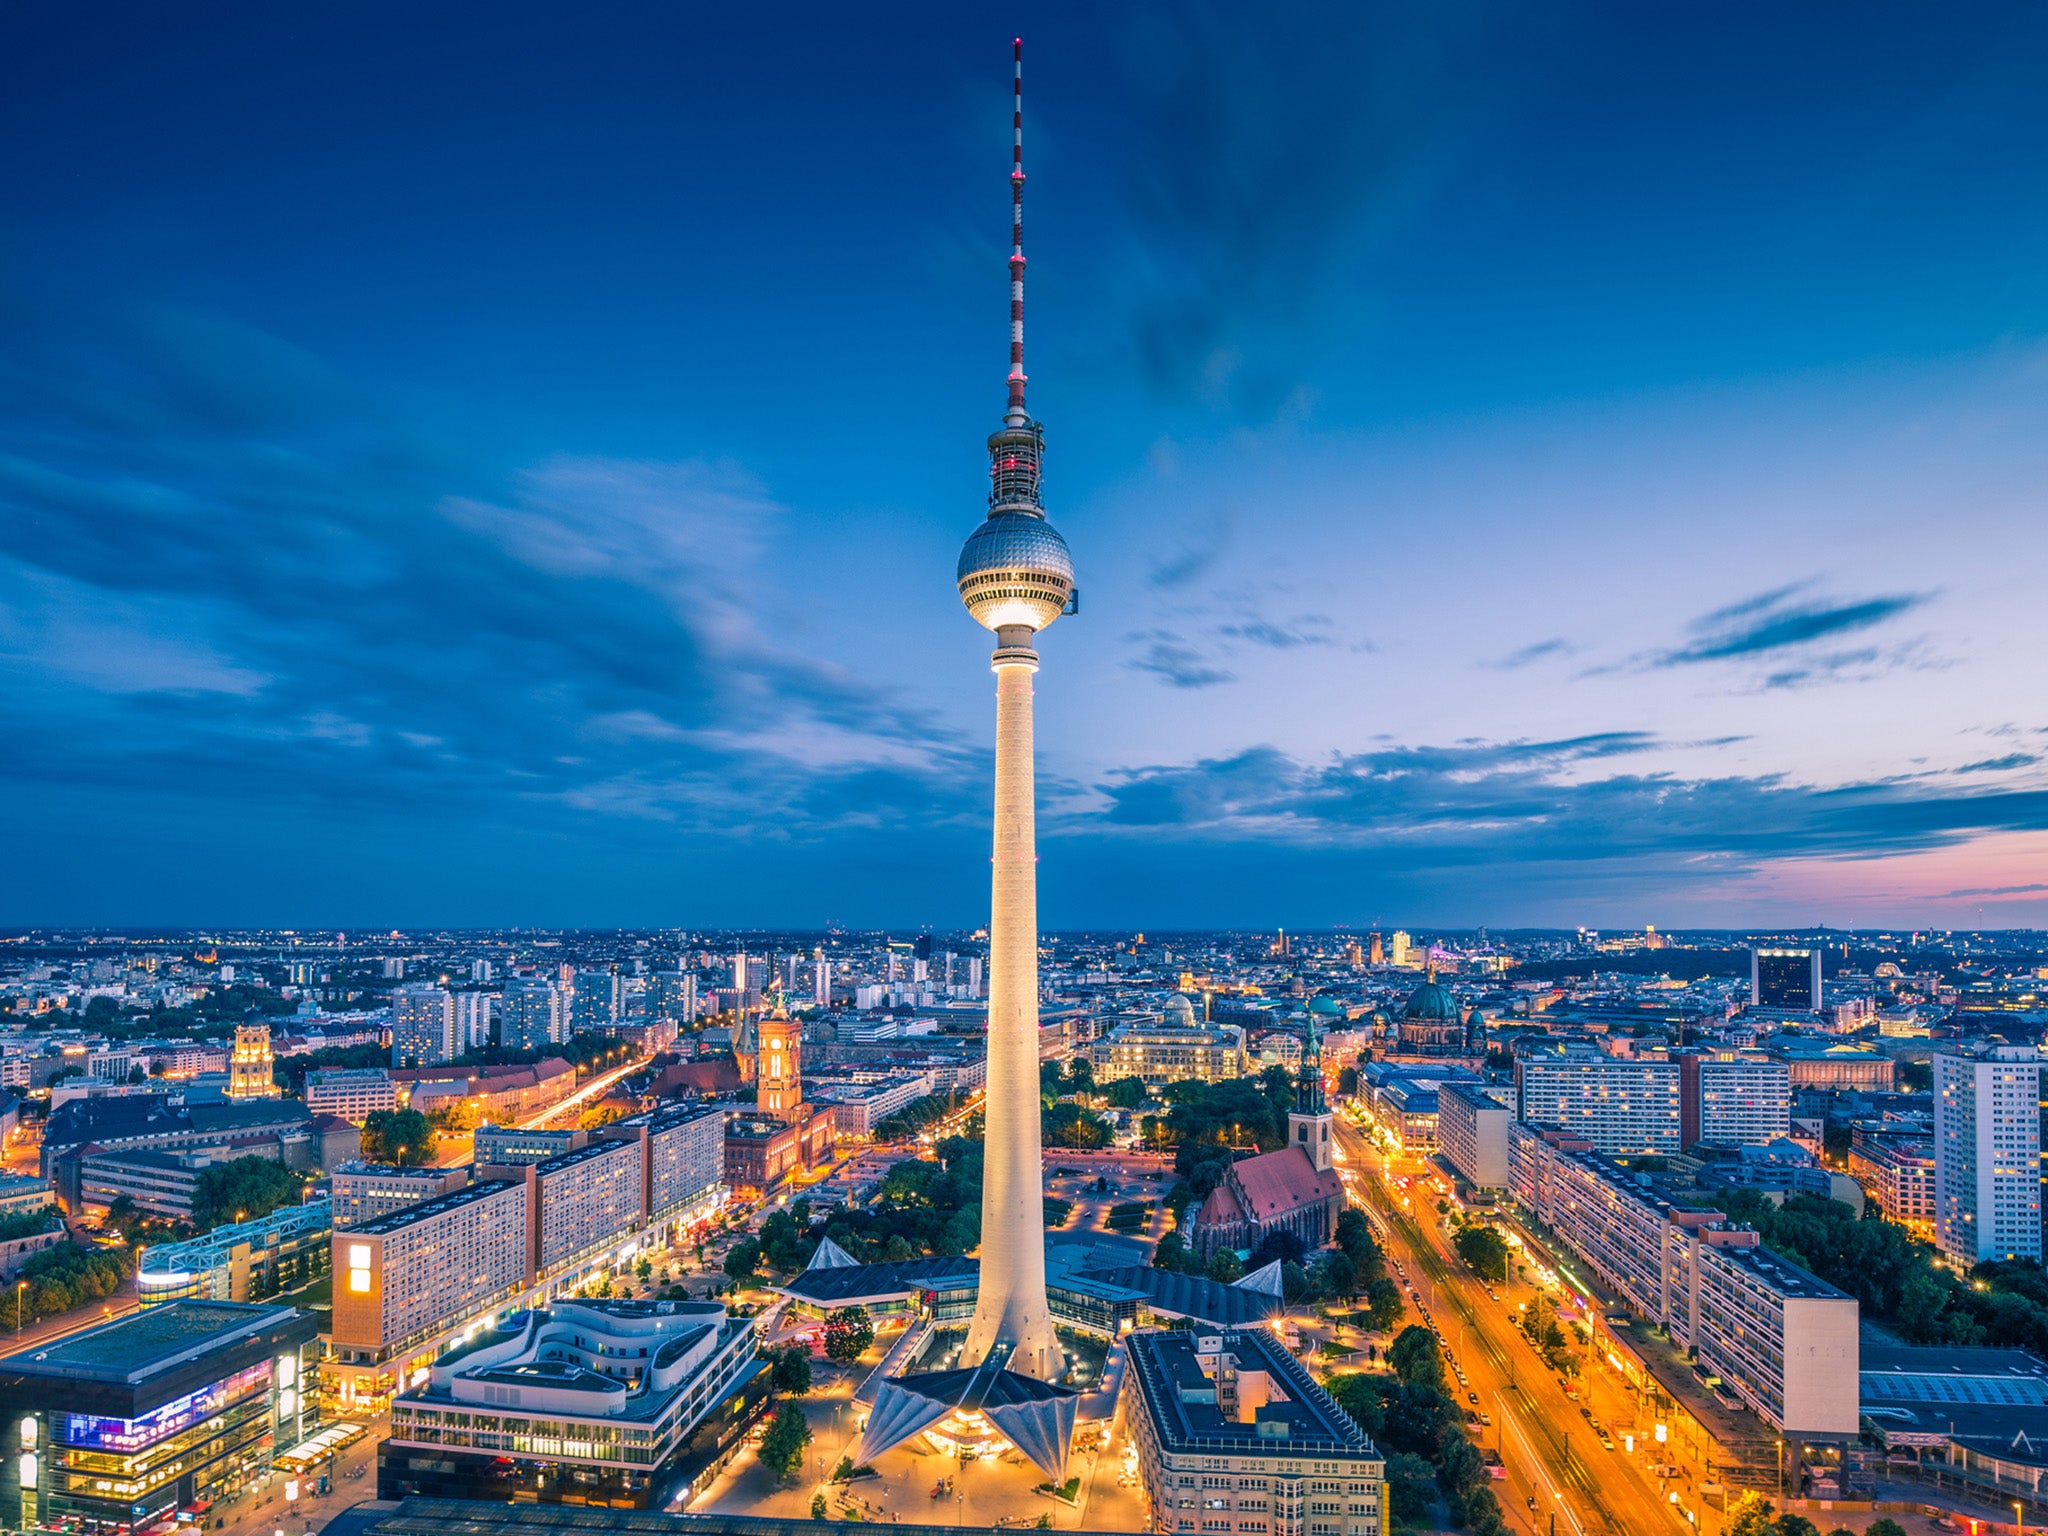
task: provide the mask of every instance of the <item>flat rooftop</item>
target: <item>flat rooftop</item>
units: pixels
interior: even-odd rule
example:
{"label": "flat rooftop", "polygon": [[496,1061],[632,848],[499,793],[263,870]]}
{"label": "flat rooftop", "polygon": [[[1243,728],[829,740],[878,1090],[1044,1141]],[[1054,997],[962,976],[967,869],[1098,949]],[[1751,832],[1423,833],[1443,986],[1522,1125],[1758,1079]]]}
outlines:
{"label": "flat rooftop", "polygon": [[182,1299],[147,1308],[0,1359],[0,1371],[120,1383],[136,1383],[162,1370],[219,1349],[239,1339],[302,1316],[292,1307]]}
{"label": "flat rooftop", "polygon": [[1843,1291],[1769,1249],[1758,1247],[1721,1247],[1715,1251],[1783,1296],[1793,1299],[1852,1299]]}
{"label": "flat rooftop", "polygon": [[461,1190],[413,1205],[348,1230],[351,1237],[386,1235],[518,1186],[512,1180],[487,1180],[473,1183]]}
{"label": "flat rooftop", "polygon": [[1371,1441],[1287,1351],[1256,1329],[1222,1334],[1222,1354],[1236,1357],[1238,1372],[1264,1371],[1274,1391],[1251,1422],[1240,1422],[1218,1406],[1218,1380],[1203,1371],[1197,1332],[1139,1332],[1129,1336],[1128,1349],[1149,1417],[1169,1455],[1201,1449],[1239,1455],[1314,1456],[1377,1461],[1381,1457]]}
{"label": "flat rooftop", "polygon": [[577,1167],[583,1163],[607,1156],[637,1151],[638,1142],[629,1140],[595,1141],[581,1148],[545,1159],[536,1165],[537,1176],[542,1178]]}

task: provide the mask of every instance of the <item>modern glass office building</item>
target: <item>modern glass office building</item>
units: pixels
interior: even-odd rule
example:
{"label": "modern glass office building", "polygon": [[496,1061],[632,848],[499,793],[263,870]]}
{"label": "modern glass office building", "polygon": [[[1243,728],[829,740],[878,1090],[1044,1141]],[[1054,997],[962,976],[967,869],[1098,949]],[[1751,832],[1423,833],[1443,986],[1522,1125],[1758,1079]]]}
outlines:
{"label": "modern glass office building", "polygon": [[150,1531],[202,1516],[210,1505],[239,1491],[268,1468],[275,1451],[300,1443],[313,1428],[317,1413],[311,1395],[319,1347],[313,1316],[290,1307],[179,1299],[0,1358],[0,1441],[8,1474],[0,1479],[0,1521],[12,1528],[73,1528],[86,1521],[109,1534]]}

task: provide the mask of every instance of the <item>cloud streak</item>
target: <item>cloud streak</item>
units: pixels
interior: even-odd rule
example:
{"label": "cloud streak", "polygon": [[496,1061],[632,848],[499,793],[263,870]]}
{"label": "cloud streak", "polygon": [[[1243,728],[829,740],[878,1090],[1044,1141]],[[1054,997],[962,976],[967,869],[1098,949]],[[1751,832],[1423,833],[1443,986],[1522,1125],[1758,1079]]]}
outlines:
{"label": "cloud streak", "polygon": [[[1657,667],[1678,667],[1710,662],[1748,659],[1809,646],[1820,641],[1873,629],[1928,602],[1926,594],[1895,594],[1852,600],[1794,600],[1804,587],[1792,586],[1761,594],[1707,614],[1691,624],[1694,640],[1654,657]],[[1840,653],[1819,660],[1820,667],[1835,670],[1876,660],[1877,651],[1868,649]],[[1771,686],[1784,686],[1808,674],[1805,670],[1774,675]]]}
{"label": "cloud streak", "polygon": [[[558,457],[510,474],[474,460],[460,440],[423,433],[282,341],[191,314],[99,319],[91,347],[18,310],[0,315],[0,601],[0,727],[19,745],[0,772],[7,780],[141,793],[465,810],[513,822],[552,810],[656,820],[733,835],[756,826],[784,835],[893,818],[927,824],[973,813],[965,785],[986,754],[851,674],[780,645],[759,572],[783,513],[762,487],[730,464]],[[129,360],[117,384],[85,362],[97,350]]]}
{"label": "cloud streak", "polygon": [[1641,733],[1622,732],[1559,740],[1392,748],[1308,763],[1268,746],[1178,766],[1155,766],[1111,775],[1100,784],[1105,825],[1121,835],[1351,849],[1370,855],[1375,867],[1610,866],[1650,874],[1728,875],[1791,858],[1867,859],[1952,846],[1986,833],[2048,831],[2048,791],[2031,787],[1963,795],[1894,781],[1816,788],[1775,775],[1687,777],[1656,773],[1602,773],[1600,764],[1653,752],[1665,744]]}

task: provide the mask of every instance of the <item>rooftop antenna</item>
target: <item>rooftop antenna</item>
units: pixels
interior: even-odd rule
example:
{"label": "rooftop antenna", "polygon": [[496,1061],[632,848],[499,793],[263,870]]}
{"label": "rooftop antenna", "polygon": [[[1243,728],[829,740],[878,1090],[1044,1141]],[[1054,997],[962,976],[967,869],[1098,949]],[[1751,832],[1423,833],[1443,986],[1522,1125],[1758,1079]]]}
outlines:
{"label": "rooftop antenna", "polygon": [[1006,424],[1019,427],[1030,422],[1025,406],[1026,376],[1023,365],[1023,321],[1025,257],[1023,253],[1022,212],[1025,177],[1022,156],[1022,37],[1013,41],[1014,77],[1013,104],[1013,169],[1010,176],[1013,202],[1013,249],[1008,261],[1011,289],[1011,333]]}

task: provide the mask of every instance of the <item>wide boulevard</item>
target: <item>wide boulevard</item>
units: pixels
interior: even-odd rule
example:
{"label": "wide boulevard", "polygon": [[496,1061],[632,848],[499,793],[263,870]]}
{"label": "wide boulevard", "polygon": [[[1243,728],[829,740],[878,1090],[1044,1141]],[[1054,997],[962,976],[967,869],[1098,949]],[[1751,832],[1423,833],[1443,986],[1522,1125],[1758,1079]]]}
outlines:
{"label": "wide boulevard", "polygon": [[[1424,1313],[1466,1379],[1446,1382],[1461,1406],[1491,1419],[1474,1430],[1482,1446],[1497,1450],[1508,1475],[1494,1486],[1512,1527],[1545,1536],[1643,1536],[1696,1530],[1651,1470],[1660,1459],[1651,1424],[1637,1422],[1632,1400],[1593,1372],[1581,1372],[1581,1397],[1572,1398],[1511,1320],[1538,1292],[1529,1284],[1486,1285],[1451,1250],[1423,1162],[1385,1154],[1341,1113],[1335,1117],[1342,1172],[1350,1199],[1376,1218],[1408,1300],[1411,1313]],[[1602,1444],[1601,1429],[1612,1438],[1612,1450]]]}

